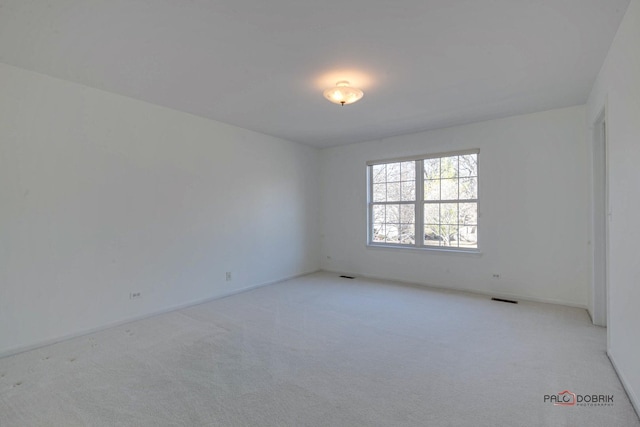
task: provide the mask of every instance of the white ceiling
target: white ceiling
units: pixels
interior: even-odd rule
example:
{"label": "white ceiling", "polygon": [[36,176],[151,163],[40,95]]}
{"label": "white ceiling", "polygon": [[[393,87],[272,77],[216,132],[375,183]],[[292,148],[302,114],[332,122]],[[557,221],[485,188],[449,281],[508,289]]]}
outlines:
{"label": "white ceiling", "polygon": [[[584,103],[630,0],[139,0],[0,0],[0,62],[318,147],[338,145],[505,116]],[[363,101],[343,107],[327,102],[321,92],[339,80],[348,80],[365,91]]]}

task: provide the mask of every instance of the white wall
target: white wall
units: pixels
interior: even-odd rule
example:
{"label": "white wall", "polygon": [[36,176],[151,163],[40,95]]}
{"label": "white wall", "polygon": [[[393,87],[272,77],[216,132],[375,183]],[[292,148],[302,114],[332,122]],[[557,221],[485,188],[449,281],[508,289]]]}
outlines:
{"label": "white wall", "polygon": [[[312,148],[0,64],[0,354],[116,322],[318,269],[318,151]],[[129,292],[142,292],[142,299],[129,301]],[[232,271],[234,280],[225,283],[225,271]]]}
{"label": "white wall", "polygon": [[609,175],[609,205],[611,213],[609,243],[609,314],[608,323],[609,353],[619,373],[636,408],[640,413],[640,292],[640,264],[639,260],[640,228],[637,221],[640,216],[640,0],[632,0],[589,98],[587,106],[587,123],[592,126],[605,104],[608,135]]}
{"label": "white wall", "polygon": [[[588,302],[588,175],[584,107],[563,109],[327,149],[321,151],[323,187],[321,224],[322,236],[322,268],[329,270],[479,292],[583,306]],[[366,248],[366,161],[465,149],[480,148],[480,223],[479,234],[481,255],[466,255],[408,250]],[[492,278],[493,273],[501,275],[499,279]]]}

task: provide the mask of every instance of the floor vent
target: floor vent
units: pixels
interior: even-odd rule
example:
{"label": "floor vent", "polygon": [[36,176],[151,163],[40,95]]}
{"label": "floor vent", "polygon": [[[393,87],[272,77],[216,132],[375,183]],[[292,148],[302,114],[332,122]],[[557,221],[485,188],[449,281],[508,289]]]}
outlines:
{"label": "floor vent", "polygon": [[355,277],[354,276],[342,275],[338,277],[341,277],[339,278],[351,279],[355,279]]}
{"label": "floor vent", "polygon": [[499,298],[491,298],[491,300],[501,302],[509,303],[514,304],[518,304],[518,301],[505,299]]}

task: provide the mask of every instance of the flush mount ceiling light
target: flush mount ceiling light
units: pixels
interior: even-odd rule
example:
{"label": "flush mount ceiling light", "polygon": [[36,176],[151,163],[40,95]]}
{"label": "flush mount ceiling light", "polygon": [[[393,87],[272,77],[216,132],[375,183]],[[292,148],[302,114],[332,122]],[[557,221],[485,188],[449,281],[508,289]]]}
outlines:
{"label": "flush mount ceiling light", "polygon": [[348,81],[340,81],[336,83],[336,87],[331,88],[327,89],[323,92],[324,97],[332,103],[344,105],[353,103],[359,100],[363,97],[363,91],[359,89],[350,86]]}

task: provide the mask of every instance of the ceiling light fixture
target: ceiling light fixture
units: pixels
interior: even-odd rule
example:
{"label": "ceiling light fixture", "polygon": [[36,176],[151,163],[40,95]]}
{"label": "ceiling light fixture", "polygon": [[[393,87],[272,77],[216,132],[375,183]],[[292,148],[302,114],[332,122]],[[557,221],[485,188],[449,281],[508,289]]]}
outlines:
{"label": "ceiling light fixture", "polygon": [[363,97],[363,91],[359,89],[350,86],[348,81],[340,81],[336,83],[336,87],[331,88],[327,89],[323,92],[324,97],[332,103],[344,105],[353,103],[359,100]]}

